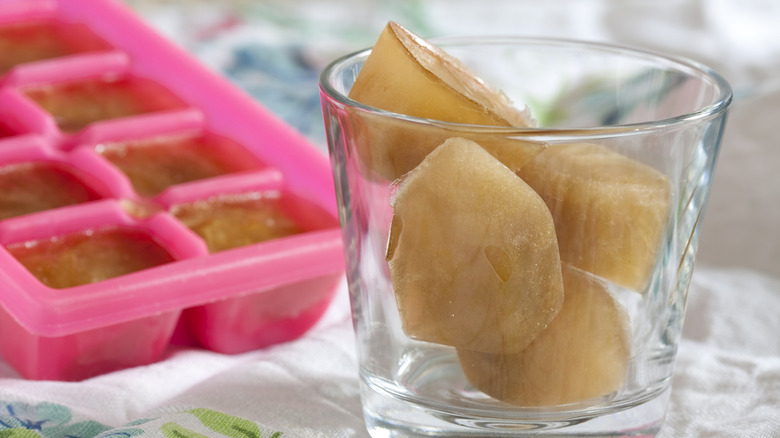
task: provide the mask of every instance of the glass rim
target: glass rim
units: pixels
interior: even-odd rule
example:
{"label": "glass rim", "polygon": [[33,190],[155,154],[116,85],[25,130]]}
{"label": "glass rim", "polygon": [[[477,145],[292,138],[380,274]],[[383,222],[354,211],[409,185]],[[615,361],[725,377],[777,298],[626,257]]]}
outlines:
{"label": "glass rim", "polygon": [[357,59],[367,56],[373,48],[367,48],[352,52],[338,58],[327,65],[321,72],[318,80],[321,93],[329,98],[347,106],[380,116],[418,124],[432,125],[451,130],[465,130],[482,133],[497,133],[527,137],[556,138],[611,137],[649,131],[661,131],[716,117],[726,111],[733,99],[733,90],[726,79],[706,65],[692,59],[628,45],[573,39],[497,35],[499,36],[453,36],[430,38],[426,40],[438,45],[515,45],[519,44],[578,48],[584,50],[628,54],[637,59],[662,61],[678,71],[694,72],[697,77],[709,78],[719,92],[709,103],[687,113],[672,117],[622,124],[580,127],[531,127],[497,126],[467,124],[417,117],[380,109],[354,100],[334,87],[331,78],[343,68]]}

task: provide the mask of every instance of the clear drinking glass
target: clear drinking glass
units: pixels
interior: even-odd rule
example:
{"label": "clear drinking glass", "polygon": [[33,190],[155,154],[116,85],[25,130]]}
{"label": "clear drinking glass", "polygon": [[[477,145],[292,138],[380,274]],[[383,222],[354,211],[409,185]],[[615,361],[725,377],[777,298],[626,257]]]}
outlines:
{"label": "clear drinking glass", "polygon": [[[665,414],[699,233],[731,96],[730,85],[720,76],[697,62],[624,47],[573,41],[503,37],[433,39],[431,40],[517,103],[529,105],[538,124],[532,128],[487,127],[416,118],[369,107],[347,97],[370,49],[335,60],[320,76],[320,92],[339,207],[360,370],[361,392],[366,425],[372,436],[492,436],[532,434],[620,436],[657,434]],[[562,306],[550,321],[537,320],[542,329],[528,345],[497,350],[485,343],[462,344],[474,324],[498,328],[507,317],[538,318],[525,292],[547,294],[532,284],[502,291],[510,300],[484,304],[496,296],[492,282],[481,291],[478,281],[470,282],[471,265],[454,270],[444,252],[474,256],[475,266],[488,260],[503,285],[513,275],[552,269],[533,254],[518,263],[512,249],[481,242],[480,219],[487,230],[494,206],[488,202],[472,215],[467,204],[494,197],[490,193],[470,194],[471,186],[456,178],[435,189],[430,181],[404,190],[404,185],[426,155],[450,137],[464,137],[484,146],[541,195],[553,219],[558,246],[563,292]],[[432,199],[411,201],[423,184],[435,192]],[[394,220],[394,201],[417,207]],[[423,223],[433,228],[424,240],[409,229]],[[452,274],[451,288],[426,277]],[[530,221],[525,210],[517,209],[517,222]],[[523,150],[522,157],[522,163],[512,163],[512,153]],[[390,264],[402,249],[406,259]],[[440,177],[457,171],[444,167]]]}

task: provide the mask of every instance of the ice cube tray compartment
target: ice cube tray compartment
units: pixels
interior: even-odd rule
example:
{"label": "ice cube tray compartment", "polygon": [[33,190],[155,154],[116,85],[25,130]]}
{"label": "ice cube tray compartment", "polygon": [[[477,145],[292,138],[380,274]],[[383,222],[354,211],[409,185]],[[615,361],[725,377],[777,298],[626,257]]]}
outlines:
{"label": "ice cube tray compartment", "polygon": [[[113,370],[155,362],[170,343],[194,345],[225,353],[242,352],[296,339],[308,330],[323,315],[342,277],[344,268],[334,191],[327,156],[270,112],[146,26],[120,3],[113,0],[10,0],[0,3],[0,45],[4,29],[15,28],[42,39],[55,34],[64,49],[51,51],[51,56],[30,56],[0,72],[0,185],[3,172],[48,167],[89,197],[0,220],[0,355],[24,377],[32,379],[78,380]],[[151,241],[173,259],[91,283],[53,287],[37,277],[35,268],[25,268],[23,254],[45,247],[67,246],[68,241],[96,244],[112,233],[130,236],[128,242]],[[186,206],[212,202],[223,212],[267,202],[276,211],[257,214],[280,224],[280,233],[209,252],[208,237],[179,213]],[[59,107],[68,108],[80,83],[104,97],[109,93],[100,86],[117,86],[132,99],[140,97],[139,105],[124,112],[109,107],[107,117],[82,116],[69,123],[45,99],[62,92]],[[221,219],[232,228],[246,219],[240,214]],[[132,170],[133,161],[155,163],[148,169]],[[157,181],[143,181],[165,171],[173,172]],[[101,103],[92,101],[81,109],[86,114]]]}
{"label": "ice cube tray compartment", "polygon": [[[0,328],[3,334],[0,351],[4,359],[24,377],[35,379],[60,380],[78,380],[122,368],[154,362],[163,352],[181,315],[181,309],[156,309],[154,298],[147,295],[149,272],[137,272],[95,283],[63,289],[56,289],[44,285],[11,251],[15,246],[31,244],[46,245],[54,238],[63,239],[84,233],[118,230],[142,233],[150,239],[167,235],[167,241],[158,242],[160,247],[168,252],[173,259],[184,259],[204,254],[205,248],[199,240],[172,238],[178,234],[189,232],[176,221],[162,216],[140,223],[125,213],[115,200],[108,199],[16,218],[0,222],[0,280],[3,306],[0,310]],[[145,297],[147,309],[140,309],[137,293]]]}
{"label": "ice cube tray compartment", "polygon": [[107,198],[120,197],[128,193],[110,182],[114,176],[114,170],[95,161],[91,154],[66,154],[51,148],[37,136],[29,135],[8,138],[0,141],[0,220],[65,206]]}
{"label": "ice cube tray compartment", "polygon": [[[34,277],[33,273],[12,255],[10,248],[14,246],[37,243],[41,245],[81,233],[92,233],[111,228],[117,228],[140,231],[159,244],[175,260],[181,261],[206,255],[208,251],[204,243],[194,235],[181,222],[166,214],[156,214],[149,218],[139,219],[132,216],[120,205],[121,201],[112,199],[92,202],[10,219],[0,222],[0,256],[3,268],[4,287],[0,292],[4,308],[19,317],[21,323],[27,323],[36,327],[36,332],[45,336],[55,336],[79,331],[85,324],[98,326],[118,321],[112,314],[131,314],[133,309],[142,305],[155,307],[155,296],[172,295],[171,291],[156,291],[153,295],[149,295],[150,280],[161,286],[167,274],[158,272],[164,265],[149,270],[64,289],[56,289],[45,285]],[[135,303],[138,292],[146,293],[147,302]],[[177,268],[176,264],[170,264],[167,268]]]}
{"label": "ice cube tray compartment", "polygon": [[230,175],[258,171],[266,167],[259,159],[228,138],[200,131],[154,136],[119,142],[104,142],[95,147],[95,151],[120,170],[139,197],[155,197],[174,186]]}
{"label": "ice cube tray compartment", "polygon": [[17,65],[63,57],[76,54],[108,50],[109,46],[86,26],[82,24],[63,22],[55,19],[45,5],[41,4],[31,8],[25,8],[18,4],[16,5],[4,5],[4,15],[0,19],[0,74],[6,73]]}
{"label": "ice cube tray compartment", "polygon": [[103,53],[74,56],[63,59],[48,60],[29,65],[20,65],[5,76],[2,83],[12,96],[5,97],[9,102],[9,107],[18,106],[24,110],[6,124],[12,131],[18,131],[25,126],[36,126],[40,133],[63,148],[88,141],[84,137],[90,134],[86,130],[103,129],[126,118],[125,124],[143,116],[148,119],[165,113],[188,110],[190,106],[159,81],[134,74],[132,61],[125,53],[112,51]]}

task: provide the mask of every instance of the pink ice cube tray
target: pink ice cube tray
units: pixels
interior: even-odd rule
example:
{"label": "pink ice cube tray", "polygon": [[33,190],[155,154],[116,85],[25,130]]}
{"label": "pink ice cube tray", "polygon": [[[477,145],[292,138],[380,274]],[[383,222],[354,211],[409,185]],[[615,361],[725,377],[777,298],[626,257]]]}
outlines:
{"label": "pink ice cube tray", "polygon": [[[238,89],[153,31],[117,0],[1,0],[0,15],[0,355],[23,377],[31,379],[79,380],[110,371],[155,362],[170,344],[196,345],[222,353],[239,353],[294,339],[310,329],[324,313],[343,275],[344,263],[331,173],[327,156],[307,142],[305,138]],[[177,206],[214,201],[218,211],[224,199],[272,199],[297,231],[220,250],[209,249],[208,238],[174,213]],[[173,153],[169,170],[160,154],[144,161],[168,182],[164,187],[142,188],[127,171],[104,154],[110,147],[155,144],[190,137],[208,154],[191,165],[219,167],[214,174],[186,176],[191,164],[180,149]],[[61,265],[87,276],[95,259],[108,260],[109,269],[124,264],[125,259],[98,245],[98,255],[73,254],[56,259],[50,247],[76,248],[75,242],[92,241],[109,232],[127,235],[132,248],[142,248],[139,263],[122,272],[67,286],[50,285]],[[41,250],[43,262],[27,264],[17,252]],[[18,207],[31,199],[41,202],[27,211]],[[238,225],[256,229],[258,223]],[[156,263],[150,254],[163,255]]]}

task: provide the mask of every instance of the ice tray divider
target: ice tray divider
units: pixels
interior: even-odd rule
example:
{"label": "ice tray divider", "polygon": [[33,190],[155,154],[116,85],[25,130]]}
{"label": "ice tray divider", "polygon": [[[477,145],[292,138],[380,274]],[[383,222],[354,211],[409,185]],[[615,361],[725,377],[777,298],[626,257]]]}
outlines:
{"label": "ice tray divider", "polygon": [[0,119],[8,130],[15,133],[36,134],[57,143],[61,135],[53,118],[35,103],[30,99],[23,95],[21,91],[14,88],[2,87],[0,90]]}
{"label": "ice tray divider", "polygon": [[0,3],[0,25],[5,25],[12,23],[27,21],[35,21],[56,18],[57,6],[55,0],[27,0],[22,2],[12,2]]}
{"label": "ice tray divider", "polygon": [[114,76],[126,75],[130,68],[131,60],[127,54],[118,50],[111,51],[77,54],[19,65],[10,70],[2,79],[2,86],[20,89],[42,85],[57,84],[74,80],[87,79],[105,75]]}
{"label": "ice tray divider", "polygon": [[45,141],[39,134],[25,134],[20,136],[16,136],[0,139],[0,167],[34,161],[66,161],[66,155],[55,148],[51,147],[50,143]]}
{"label": "ice tray divider", "polygon": [[93,149],[101,144],[142,140],[167,136],[201,132],[205,130],[205,116],[199,109],[192,107],[190,108],[164,111],[103,121],[91,124],[74,136],[72,140],[61,146],[65,149],[86,148]]}
{"label": "ice tray divider", "polygon": [[167,189],[152,199],[167,210],[176,205],[221,196],[283,189],[285,181],[283,175],[277,170],[270,167],[258,170],[236,173],[180,184]]}

